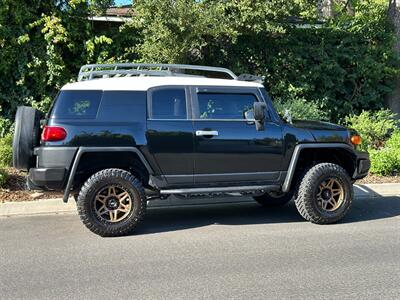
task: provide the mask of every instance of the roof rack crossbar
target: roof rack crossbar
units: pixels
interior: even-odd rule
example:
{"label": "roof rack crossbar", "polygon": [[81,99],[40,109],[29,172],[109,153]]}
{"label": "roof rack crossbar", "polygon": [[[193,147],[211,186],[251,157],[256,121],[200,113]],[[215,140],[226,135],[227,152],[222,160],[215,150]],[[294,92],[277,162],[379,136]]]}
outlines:
{"label": "roof rack crossbar", "polygon": [[[157,64],[135,63],[117,63],[113,64],[90,64],[82,66],[79,72],[78,81],[91,80],[96,78],[113,77],[119,75],[132,76],[130,75],[147,76],[195,76],[197,75],[185,74],[185,70],[197,71],[212,72],[226,74],[233,80],[237,80],[239,78],[230,70],[225,68],[193,65],[175,64]],[[198,75],[202,77],[204,76]]]}

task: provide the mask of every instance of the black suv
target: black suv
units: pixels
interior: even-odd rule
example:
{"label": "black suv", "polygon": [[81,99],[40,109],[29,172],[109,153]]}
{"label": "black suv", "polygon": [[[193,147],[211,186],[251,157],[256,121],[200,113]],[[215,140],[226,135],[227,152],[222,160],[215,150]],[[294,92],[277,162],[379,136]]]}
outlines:
{"label": "black suv", "polygon": [[19,107],[17,111],[13,148],[14,167],[29,171],[28,184],[29,189],[63,190],[65,203],[71,194],[75,197],[79,214],[83,222],[91,231],[102,236],[116,236],[132,232],[145,215],[147,201],[175,195],[182,198],[207,196],[250,195],[263,206],[278,206],[294,200],[300,214],[309,221],[320,224],[332,223],[341,219],[349,210],[353,196],[352,183],[367,175],[370,165],[368,154],[355,150],[361,140],[355,131],[330,123],[306,121],[284,121],[278,116],[266,91],[258,77],[250,75],[237,76],[229,70],[221,68],[183,65],[114,64],[110,65],[87,65],[82,67],[77,82],[64,85],[46,116],[31,107]]}

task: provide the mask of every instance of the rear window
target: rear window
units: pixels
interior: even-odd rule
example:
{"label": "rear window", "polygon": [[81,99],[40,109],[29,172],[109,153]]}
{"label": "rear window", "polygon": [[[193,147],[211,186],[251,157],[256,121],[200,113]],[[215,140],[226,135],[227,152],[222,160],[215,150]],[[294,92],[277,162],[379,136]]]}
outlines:
{"label": "rear window", "polygon": [[102,91],[95,90],[75,91],[70,91],[61,91],[58,96],[53,109],[52,113],[52,117],[56,118],[65,119],[89,119],[96,118],[97,113],[101,99],[102,95]]}

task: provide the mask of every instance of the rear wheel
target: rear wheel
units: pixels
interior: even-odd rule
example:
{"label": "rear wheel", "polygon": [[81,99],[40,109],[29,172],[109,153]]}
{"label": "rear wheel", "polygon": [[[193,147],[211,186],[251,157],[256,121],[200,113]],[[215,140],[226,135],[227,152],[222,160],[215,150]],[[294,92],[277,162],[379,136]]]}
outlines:
{"label": "rear wheel", "polygon": [[18,169],[24,170],[28,170],[34,165],[34,161],[33,148],[39,145],[40,139],[40,124],[41,112],[31,107],[23,106],[18,107],[15,119],[15,124],[13,142],[13,166]]}
{"label": "rear wheel", "polygon": [[350,178],[346,171],[338,165],[330,163],[322,163],[312,167],[305,175],[300,184],[297,197],[294,201],[299,212],[306,220],[319,224],[324,224],[335,223],[344,217],[350,208],[353,197],[353,190]]}
{"label": "rear wheel", "polygon": [[82,187],[77,201],[78,212],[82,221],[89,230],[101,236],[120,236],[132,233],[144,216],[146,209],[146,199],[143,187],[140,181],[130,173],[126,171],[118,169],[105,169],[95,174],[88,179]]}
{"label": "rear wheel", "polygon": [[288,193],[284,193],[275,191],[270,191],[260,196],[254,196],[253,198],[261,205],[265,207],[274,207],[283,206],[287,204],[292,199],[294,195],[294,191],[289,191]]}

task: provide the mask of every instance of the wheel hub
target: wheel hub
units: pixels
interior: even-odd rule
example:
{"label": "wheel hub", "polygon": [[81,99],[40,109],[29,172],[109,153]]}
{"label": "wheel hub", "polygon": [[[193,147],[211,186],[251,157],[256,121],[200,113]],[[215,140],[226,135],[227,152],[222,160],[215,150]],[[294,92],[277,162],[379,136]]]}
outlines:
{"label": "wheel hub", "polygon": [[330,190],[326,189],[324,189],[321,194],[322,198],[325,200],[329,200],[332,196],[332,194]]}
{"label": "wheel hub", "polygon": [[341,206],[344,201],[345,194],[344,189],[340,181],[335,178],[330,178],[325,180],[319,185],[317,197],[317,202],[319,207],[323,210],[330,212],[337,210]]}
{"label": "wheel hub", "polygon": [[106,200],[106,207],[110,210],[114,210],[118,208],[119,204],[119,200],[113,197],[111,197]]}
{"label": "wheel hub", "polygon": [[94,199],[94,205],[95,211],[98,217],[103,221],[112,222],[112,223],[119,222],[126,218],[132,210],[133,206],[133,202],[128,191],[124,188],[120,186],[114,185],[110,185],[100,190],[96,195]]}

